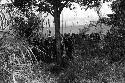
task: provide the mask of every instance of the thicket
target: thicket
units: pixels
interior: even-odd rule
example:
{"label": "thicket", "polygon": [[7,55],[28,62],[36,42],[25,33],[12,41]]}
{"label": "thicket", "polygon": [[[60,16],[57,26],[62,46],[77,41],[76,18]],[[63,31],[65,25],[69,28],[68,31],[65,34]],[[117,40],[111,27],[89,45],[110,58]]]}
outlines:
{"label": "thicket", "polygon": [[[39,21],[33,17],[26,21],[22,18],[15,17],[16,22],[12,27],[13,32],[14,30],[14,35],[9,37],[9,36],[1,38],[1,65],[5,65],[1,67],[1,72],[5,71],[6,69],[9,76],[7,77],[12,77],[16,71],[14,68],[12,71],[12,68],[18,67],[17,68],[22,66],[22,64],[25,64],[23,67],[24,67],[23,71],[25,71],[25,68],[27,68],[27,64],[29,70],[31,68],[31,71],[26,69],[30,73],[26,73],[33,79],[44,79],[42,74],[44,73],[45,76],[48,80],[47,75],[54,77],[58,83],[68,83],[81,82],[81,83],[85,81],[95,81],[95,83],[99,82],[104,82],[115,81],[117,78],[117,82],[120,78],[124,78],[124,67],[123,65],[125,57],[125,47],[124,38],[125,40],[124,30],[120,30],[120,29],[115,31],[109,32],[105,35],[103,40],[101,40],[99,33],[93,33],[89,35],[83,33],[77,34],[65,34],[62,36],[61,45],[61,51],[62,57],[61,55],[62,63],[59,65],[55,65],[58,63],[57,60],[58,56],[55,49],[56,49],[56,42],[54,37],[45,38],[45,39],[41,38],[37,32],[38,32],[39,28],[38,23],[39,25]],[[7,80],[12,80],[12,78],[7,78]],[[4,73],[2,73],[6,79],[6,76]],[[36,77],[31,75],[35,74],[37,78],[34,78]],[[30,80],[29,77],[24,76],[29,80]],[[5,61],[2,61],[3,58],[5,58]],[[38,73],[42,71],[43,71],[42,73]],[[8,58],[8,57],[12,57],[13,58]],[[12,52],[11,54],[8,52]],[[16,65],[21,65],[19,66]]]}
{"label": "thicket", "polygon": [[[19,75],[17,76],[24,76],[24,74],[21,74],[21,72],[25,72],[25,75],[26,75],[31,76],[29,77],[25,76],[25,78],[26,79],[18,77],[23,80],[31,82],[31,79],[47,80],[50,80],[50,78],[55,80],[55,82],[62,83],[69,83],[80,82],[82,83],[91,81],[97,83],[97,80],[99,83],[101,82],[120,81],[121,81],[121,78],[124,78],[124,52],[125,54],[124,47],[124,33],[120,32],[117,34],[112,33],[108,32],[105,36],[103,42],[100,38],[98,33],[93,33],[89,35],[81,34],[75,34],[69,35],[71,34],[66,34],[63,36],[62,47],[62,63],[60,66],[56,65],[56,60],[57,56],[54,49],[55,48],[55,44],[54,40],[56,40],[52,37],[45,39],[38,40],[34,38],[35,39],[30,42],[27,43],[18,39],[14,38],[14,36],[7,36],[9,35],[3,36],[5,37],[1,39],[1,51],[0,49],[1,61],[1,72],[2,78],[9,82],[9,80],[13,80],[12,76],[14,75],[16,76],[15,72],[20,69],[20,68],[24,68],[23,71],[18,71]],[[39,63],[33,63],[36,61],[32,61],[33,55],[34,54],[38,62]],[[29,49],[31,45],[34,48]],[[26,74],[26,71],[30,72]],[[33,54],[31,52],[32,50]]]}
{"label": "thicket", "polygon": [[[110,65],[114,65],[114,64],[118,66],[117,68],[119,68],[122,63],[123,65],[125,57],[125,53],[124,32],[117,31],[119,32],[116,34],[109,32],[105,35],[103,40],[100,39],[100,35],[97,33],[93,33],[89,35],[85,35],[84,33],[79,34],[75,34],[69,35],[71,34],[65,34],[62,39],[63,39],[62,46],[62,65],[58,66],[55,65],[50,67],[48,70],[49,71],[53,74],[59,76],[60,78],[58,79],[62,81],[60,82],[65,81],[62,83],[70,83],[76,81],[78,81],[78,79],[84,78],[88,80],[93,80],[91,79],[98,80],[99,82],[100,78],[103,82],[108,82],[108,80],[106,79],[101,79],[100,76],[103,72],[108,72],[112,70],[107,71],[109,70],[106,69],[112,66]],[[53,50],[55,46],[54,39],[54,38],[49,37],[51,38],[45,39],[44,43],[42,47],[43,48],[46,50],[46,54],[45,56],[42,52],[39,58],[38,55],[39,57],[39,54],[35,54],[38,58],[36,58],[46,63],[52,64],[50,63],[56,63],[57,54],[53,52],[55,52],[55,50]],[[40,48],[40,44],[39,42],[38,47],[40,50],[44,50]],[[119,74],[118,77],[122,75],[123,74]],[[43,61],[43,57],[44,55],[44,59]],[[47,62],[48,61],[50,62]]]}

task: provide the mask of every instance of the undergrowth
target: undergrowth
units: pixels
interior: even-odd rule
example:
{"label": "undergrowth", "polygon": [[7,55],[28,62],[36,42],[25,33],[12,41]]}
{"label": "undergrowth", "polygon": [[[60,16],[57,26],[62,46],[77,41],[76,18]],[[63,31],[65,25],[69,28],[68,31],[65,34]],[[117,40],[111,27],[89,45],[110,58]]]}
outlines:
{"label": "undergrowth", "polygon": [[116,63],[110,64],[109,59],[108,59],[104,57],[97,57],[99,56],[93,57],[88,56],[84,57],[82,55],[81,50],[75,50],[74,55],[74,60],[70,61],[69,60],[69,65],[67,69],[62,72],[57,76],[56,76],[49,71],[47,70],[50,69],[53,65],[51,64],[49,65],[42,62],[38,62],[36,63],[32,62],[33,55],[27,43],[25,43],[22,41],[17,40],[10,36],[6,36],[4,39],[0,40],[0,79],[0,83],[124,83],[125,79],[125,66],[124,62],[120,65],[119,65]]}

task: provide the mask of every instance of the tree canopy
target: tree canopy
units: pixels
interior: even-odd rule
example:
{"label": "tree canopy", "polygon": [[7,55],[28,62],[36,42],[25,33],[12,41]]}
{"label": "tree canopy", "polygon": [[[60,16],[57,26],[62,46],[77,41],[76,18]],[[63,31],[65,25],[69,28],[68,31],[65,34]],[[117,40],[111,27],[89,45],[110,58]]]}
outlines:
{"label": "tree canopy", "polygon": [[[56,45],[57,55],[59,56],[58,58],[58,62],[60,65],[61,61],[61,55],[62,57],[61,52],[61,41],[60,26],[60,15],[64,7],[68,7],[68,8],[72,9],[71,6],[72,6],[72,2],[74,2],[80,4],[80,6],[84,6],[88,7],[86,9],[100,6],[100,3],[102,3],[102,0],[36,0],[38,1],[34,0],[14,0],[14,2],[12,2],[14,6],[18,8],[23,12],[24,12],[24,15],[25,13],[27,17],[30,15],[27,15],[31,12],[29,11],[32,11],[33,7],[37,7],[37,11],[42,12],[47,12],[51,14],[54,18],[55,27],[55,31]],[[109,0],[103,0],[103,4],[105,1],[111,1]]]}
{"label": "tree canopy", "polygon": [[[100,3],[102,0],[36,0],[38,1],[34,0],[14,0],[14,2],[12,2],[14,6],[18,7],[20,9],[24,12],[28,11],[30,9],[35,6],[39,7],[38,8],[38,11],[42,11],[47,12],[51,14],[53,17],[55,10],[54,12],[54,7],[58,7],[58,12],[62,13],[60,12],[62,11],[64,7],[71,7],[72,4],[70,3],[73,2],[80,4],[82,6],[88,6],[88,8],[91,7],[97,7]],[[111,1],[109,0],[103,0],[103,2],[107,1]]]}
{"label": "tree canopy", "polygon": [[116,0],[115,2],[114,0],[111,6],[111,8],[114,13],[112,14],[107,15],[109,16],[111,20],[111,24],[113,24],[115,26],[123,28],[121,27],[125,26],[124,23],[125,21],[124,17],[125,19],[125,5],[124,7],[125,1],[123,0]]}

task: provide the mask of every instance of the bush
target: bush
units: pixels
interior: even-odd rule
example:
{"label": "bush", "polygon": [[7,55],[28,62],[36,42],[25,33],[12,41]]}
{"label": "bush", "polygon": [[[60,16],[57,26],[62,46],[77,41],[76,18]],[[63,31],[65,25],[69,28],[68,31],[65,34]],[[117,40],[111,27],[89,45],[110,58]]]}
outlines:
{"label": "bush", "polygon": [[9,34],[5,34],[6,36],[0,40],[1,44],[0,49],[0,82],[7,83],[13,83],[17,82],[22,83],[33,83],[33,81],[37,81],[38,82],[42,81],[42,83],[47,83],[45,82],[49,83],[53,81],[54,82],[56,82],[56,78],[55,78],[51,76],[50,76],[48,71],[46,71],[48,68],[50,66],[42,63],[33,63],[33,56],[30,49],[31,49],[28,44],[28,43],[25,42],[17,39],[13,36],[12,36]]}

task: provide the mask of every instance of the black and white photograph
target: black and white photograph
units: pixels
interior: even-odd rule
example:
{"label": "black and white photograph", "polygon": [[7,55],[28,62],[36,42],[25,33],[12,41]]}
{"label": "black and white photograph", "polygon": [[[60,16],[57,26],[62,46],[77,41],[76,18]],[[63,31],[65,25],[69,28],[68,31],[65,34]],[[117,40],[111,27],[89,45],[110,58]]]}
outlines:
{"label": "black and white photograph", "polygon": [[125,83],[125,0],[0,0],[0,83]]}

